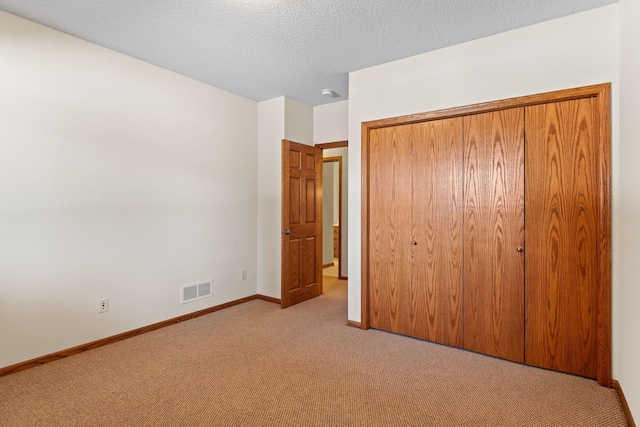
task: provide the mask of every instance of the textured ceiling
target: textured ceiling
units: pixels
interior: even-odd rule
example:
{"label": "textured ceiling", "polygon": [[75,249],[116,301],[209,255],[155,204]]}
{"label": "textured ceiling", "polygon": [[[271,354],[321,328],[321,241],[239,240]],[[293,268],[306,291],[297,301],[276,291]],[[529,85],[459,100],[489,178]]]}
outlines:
{"label": "textured ceiling", "polygon": [[[309,104],[316,105],[346,99],[348,94],[348,72],[356,70],[617,2],[613,0],[272,0],[0,0],[0,9],[243,96],[259,101],[284,95]],[[338,93],[334,98],[322,97],[319,92],[327,87]]]}

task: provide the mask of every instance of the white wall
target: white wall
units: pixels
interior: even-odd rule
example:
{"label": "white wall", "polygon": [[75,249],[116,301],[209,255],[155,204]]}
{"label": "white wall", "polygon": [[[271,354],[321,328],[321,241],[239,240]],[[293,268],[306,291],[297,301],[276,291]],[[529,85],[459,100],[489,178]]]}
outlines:
{"label": "white wall", "polygon": [[285,136],[285,97],[281,97],[258,103],[258,167],[257,174],[258,184],[257,241],[258,245],[257,260],[257,293],[280,299],[281,287],[281,225],[282,195],[281,176],[282,154],[282,140]]}
{"label": "white wall", "polygon": [[[497,35],[351,73],[349,96],[349,222],[349,319],[360,322],[361,250],[361,122],[478,103],[599,83],[613,82],[613,189],[615,201],[619,190],[618,169],[618,5],[601,8]],[[617,312],[617,290],[620,285],[618,274],[614,273],[614,313]],[[614,324],[614,378],[617,374],[617,330]],[[619,218],[614,204],[614,245],[618,240]],[[620,251],[614,246],[614,261]]]}
{"label": "white wall", "polygon": [[620,177],[621,186],[620,196],[616,203],[619,207],[620,238],[618,286],[619,290],[619,307],[617,311],[619,332],[618,377],[636,422],[640,420],[640,341],[638,334],[640,323],[640,264],[637,260],[640,256],[640,170],[637,163],[640,158],[640,122],[637,117],[640,112],[640,52],[638,45],[640,38],[640,2],[636,0],[621,0],[619,4],[620,10]]}
{"label": "white wall", "polygon": [[[2,367],[256,293],[257,103],[0,11],[0,285],[0,363]],[[179,285],[204,279],[214,279],[213,297],[180,306]],[[98,315],[98,299],[110,298],[110,312]],[[240,281],[240,270],[248,269],[248,281]]]}
{"label": "white wall", "polygon": [[313,138],[314,114],[313,116],[314,107],[285,97],[285,134],[284,138],[291,141],[307,145],[314,145]]}
{"label": "white wall", "polygon": [[348,140],[348,124],[349,120],[348,113],[349,100],[341,101],[314,107],[313,115],[314,119],[313,126],[313,136],[314,144]]}
{"label": "white wall", "polygon": [[313,107],[285,97],[280,97],[258,103],[258,157],[257,174],[258,184],[257,221],[258,225],[257,290],[259,294],[277,298],[281,298],[281,258],[282,192],[282,138],[312,146],[313,130]]}

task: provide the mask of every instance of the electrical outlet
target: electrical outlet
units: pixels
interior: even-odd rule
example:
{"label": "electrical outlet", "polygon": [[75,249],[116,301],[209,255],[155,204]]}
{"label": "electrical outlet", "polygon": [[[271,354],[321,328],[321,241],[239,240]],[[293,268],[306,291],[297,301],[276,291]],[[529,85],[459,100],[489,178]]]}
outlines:
{"label": "electrical outlet", "polygon": [[246,281],[247,279],[247,274],[248,274],[247,270],[241,270],[241,279],[242,281]]}
{"label": "electrical outlet", "polygon": [[99,313],[103,313],[108,312],[109,308],[109,303],[108,298],[103,299],[99,300]]}

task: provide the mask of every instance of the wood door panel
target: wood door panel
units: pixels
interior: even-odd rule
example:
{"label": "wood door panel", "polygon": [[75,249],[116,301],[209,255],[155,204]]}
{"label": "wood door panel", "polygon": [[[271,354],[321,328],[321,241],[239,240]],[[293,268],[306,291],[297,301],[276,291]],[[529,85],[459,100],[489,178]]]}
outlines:
{"label": "wood door panel", "polygon": [[302,273],[300,269],[302,265],[301,261],[302,247],[302,241],[298,238],[292,238],[288,240],[288,251],[289,267],[288,271],[289,277],[289,292],[298,290],[301,286],[301,279]]}
{"label": "wood door panel", "polygon": [[302,167],[302,153],[294,148],[292,148],[289,152],[289,166],[290,170],[295,171],[293,172],[301,171]]}
{"label": "wood door panel", "polygon": [[316,275],[315,273],[317,268],[316,263],[316,248],[317,244],[316,237],[314,236],[312,237],[306,237],[304,244],[304,254],[305,258],[304,267],[304,279],[302,283],[305,287],[316,286]]}
{"label": "wood door panel", "polygon": [[316,205],[317,207],[316,198],[317,196],[316,181],[315,179],[305,178],[305,192],[306,202],[303,206],[306,208],[305,215],[305,223],[308,224],[314,223],[317,221],[316,214]]}
{"label": "wood door panel", "polygon": [[289,192],[290,196],[289,211],[289,224],[291,225],[295,224],[297,225],[302,223],[303,216],[301,211],[302,207],[301,200],[302,178],[298,177],[291,177],[289,181]]}
{"label": "wood door panel", "polygon": [[465,172],[464,198],[464,348],[470,350],[520,362],[524,362],[524,257],[517,249],[524,246],[524,108],[506,110],[469,116],[464,119],[465,138],[464,145]]}
{"label": "wood door panel", "polygon": [[306,171],[315,172],[316,168],[317,160],[317,155],[314,153],[306,153],[305,160],[306,158],[306,163],[305,165]]}
{"label": "wood door panel", "polygon": [[597,136],[595,122],[595,99],[582,99],[527,107],[526,117],[527,147],[527,178],[528,186],[526,202],[527,227],[526,278],[526,363],[533,365],[589,377],[596,377],[598,330],[597,316],[599,271],[598,244],[598,226],[600,215]]}
{"label": "wood door panel", "polygon": [[283,140],[283,165],[282,262],[281,302],[283,308],[322,294],[322,239],[317,237],[322,234],[322,210],[320,209],[322,201],[322,156],[321,149]]}
{"label": "wood door panel", "polygon": [[410,292],[411,336],[458,347],[462,346],[462,225],[463,217],[462,194],[462,123],[461,117],[421,123],[413,125],[412,162],[412,235],[416,244],[412,248],[412,276]]}
{"label": "wood door panel", "polygon": [[410,334],[409,310],[402,308],[409,306],[408,297],[408,290],[411,277],[411,166],[411,125],[377,129],[371,132],[370,157],[370,230],[370,297],[369,304],[372,327],[397,333]]}

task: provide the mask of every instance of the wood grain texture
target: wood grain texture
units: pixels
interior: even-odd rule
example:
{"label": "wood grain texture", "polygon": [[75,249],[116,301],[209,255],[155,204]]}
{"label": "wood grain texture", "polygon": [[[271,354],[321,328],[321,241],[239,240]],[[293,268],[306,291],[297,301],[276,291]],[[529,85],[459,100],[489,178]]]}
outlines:
{"label": "wood grain texture", "polygon": [[412,238],[416,244],[412,246],[410,297],[411,336],[458,347],[462,347],[462,231],[463,213],[462,194],[463,150],[462,118],[433,121],[412,125],[412,201],[410,206],[412,213]]}
{"label": "wood grain texture", "polygon": [[302,152],[300,151],[293,150],[289,150],[288,154],[289,156],[289,162],[288,164],[290,169],[295,170],[301,170],[302,168]]}
{"label": "wood grain texture", "polygon": [[598,339],[598,283],[600,278],[599,239],[599,222],[601,218],[599,194],[598,130],[594,121],[596,107],[594,98],[583,99],[526,107],[527,148],[526,153],[527,186],[526,207],[527,226],[526,279],[526,363],[532,365],[593,378],[597,377]]}
{"label": "wood grain texture", "polygon": [[346,325],[352,327],[360,329],[363,329],[362,326],[361,322],[354,321],[350,320],[347,320]]}
{"label": "wood grain texture", "polygon": [[[318,257],[316,251],[318,239],[314,236],[305,237],[304,244],[304,253],[306,258],[303,263],[303,280],[301,284],[306,288],[317,286],[318,278],[317,274],[318,268],[316,261]],[[322,281],[322,275],[318,280]]]}
{"label": "wood grain texture", "polygon": [[597,305],[594,309],[597,317],[597,377],[599,384],[611,388],[611,140],[610,97],[611,83],[597,85],[521,97],[424,113],[361,123],[361,154],[362,158],[361,171],[361,200],[362,204],[361,221],[361,325],[363,329],[369,328],[371,315],[370,305],[371,299],[371,253],[370,242],[372,241],[370,192],[371,154],[371,139],[377,129],[422,122],[430,120],[455,117],[497,111],[508,108],[536,106],[549,103],[591,98],[595,99],[594,124],[598,140],[596,147],[598,155],[597,161],[598,179],[597,191],[599,214],[597,251],[599,263],[599,268],[596,279],[598,291]]}
{"label": "wood grain texture", "polygon": [[281,299],[268,296],[260,294],[256,294],[258,295],[255,295],[255,299],[263,300],[269,302],[274,303],[280,305],[281,303]]}
{"label": "wood grain texture", "polygon": [[597,128],[599,161],[598,165],[600,214],[599,225],[599,247],[598,254],[600,262],[599,266],[600,272],[598,287],[598,342],[597,379],[599,384],[606,387],[612,387],[611,348],[611,322],[612,314],[611,307],[612,301],[611,278],[612,274],[611,219],[611,120],[611,106],[610,85],[601,85],[599,91],[594,97],[597,107],[595,119]]}
{"label": "wood grain texture", "polygon": [[184,315],[125,332],[98,340],[53,353],[9,366],[0,368],[0,377],[24,370],[58,360],[93,349],[129,338],[179,323],[237,305],[257,299],[279,304],[282,302],[278,299],[262,295],[254,295],[225,303]]}
{"label": "wood grain texture", "polygon": [[468,116],[464,120],[465,137],[464,144],[464,348],[470,350],[518,362],[524,362],[524,257],[516,248],[524,246],[524,109],[518,108]]}
{"label": "wood grain texture", "polygon": [[324,149],[339,148],[348,147],[348,140],[343,140],[341,141],[329,142],[325,143],[321,143],[315,144],[315,146],[324,150]]}
{"label": "wood grain texture", "polygon": [[302,283],[303,272],[301,271],[302,265],[301,257],[304,252],[302,246],[302,239],[298,238],[290,238],[286,243],[286,255],[288,258],[288,267],[287,274],[288,292],[292,292],[300,290]]}
{"label": "wood grain texture", "polygon": [[608,97],[610,90],[610,83],[606,83],[545,93],[512,98],[501,100],[427,112],[371,121],[362,122],[363,136],[367,134],[363,131],[393,126],[416,123],[432,120],[445,118],[460,117],[471,114],[477,114],[502,110],[506,109],[524,107],[534,105],[593,97]]}
{"label": "wood grain texture", "polygon": [[370,193],[369,189],[370,185],[370,175],[369,175],[371,159],[371,138],[373,129],[363,122],[361,125],[361,184],[360,188],[361,196],[361,239],[360,243],[361,249],[361,265],[360,272],[361,276],[360,291],[360,306],[361,327],[365,330],[369,329],[371,316],[370,304],[371,296],[370,269],[370,240],[371,234],[370,225]]}
{"label": "wood grain texture", "polygon": [[316,152],[311,153],[307,152],[305,154],[306,163],[305,167],[305,171],[310,172],[312,172],[316,170],[316,168],[318,153]]}
{"label": "wood grain texture", "polygon": [[391,128],[377,129],[371,133],[370,148],[370,227],[369,241],[370,253],[370,326],[376,328],[403,334],[410,334],[411,324],[409,313],[409,287],[411,279],[411,205],[412,201],[411,184],[411,142],[412,130],[411,126],[398,126]]}
{"label": "wood grain texture", "polygon": [[[282,210],[282,270],[281,303],[284,308],[312,298],[322,293],[322,239],[317,237],[322,234],[322,150],[318,148],[283,140],[282,147],[283,170]],[[283,232],[289,229],[289,234]]]}
{"label": "wood grain texture", "polygon": [[305,194],[306,200],[304,205],[306,214],[305,218],[307,224],[312,223],[316,223],[317,201],[316,202],[317,195],[316,180],[312,178],[305,178]]}
{"label": "wood grain texture", "polygon": [[302,205],[301,201],[302,191],[302,179],[299,177],[290,177],[289,182],[289,224],[300,224],[302,219]]}

